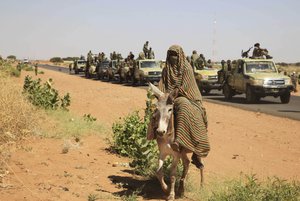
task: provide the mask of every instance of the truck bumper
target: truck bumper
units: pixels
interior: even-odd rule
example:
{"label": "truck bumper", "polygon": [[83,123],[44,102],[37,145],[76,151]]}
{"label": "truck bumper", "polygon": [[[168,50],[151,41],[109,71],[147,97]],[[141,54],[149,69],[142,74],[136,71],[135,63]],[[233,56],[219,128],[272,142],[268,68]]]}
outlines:
{"label": "truck bumper", "polygon": [[159,82],[161,78],[160,76],[158,77],[145,77],[145,80],[151,82]]}
{"label": "truck bumper", "polygon": [[292,91],[293,90],[293,86],[289,86],[282,88],[272,88],[260,86],[252,86],[252,91],[261,96],[279,96],[287,93]]}
{"label": "truck bumper", "polygon": [[219,82],[218,84],[218,81],[200,81],[199,85],[201,86],[198,86],[202,89],[207,89],[211,90],[212,89],[216,89],[221,90],[222,86]]}

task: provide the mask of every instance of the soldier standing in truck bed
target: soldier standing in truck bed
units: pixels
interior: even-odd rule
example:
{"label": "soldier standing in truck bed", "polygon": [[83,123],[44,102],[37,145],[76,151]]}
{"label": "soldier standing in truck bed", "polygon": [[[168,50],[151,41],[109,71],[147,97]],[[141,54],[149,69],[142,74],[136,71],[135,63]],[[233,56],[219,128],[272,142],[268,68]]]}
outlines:
{"label": "soldier standing in truck bed", "polygon": [[148,54],[149,50],[148,47],[149,41],[146,41],[146,42],[143,47],[143,51],[145,55],[145,58],[148,58]]}
{"label": "soldier standing in truck bed", "polygon": [[198,55],[196,50],[193,50],[191,58],[191,62],[190,62],[193,69],[195,72],[195,68],[199,67],[198,66],[197,63],[198,65],[197,60],[199,59],[199,55]]}
{"label": "soldier standing in truck bed", "polygon": [[231,60],[227,60],[227,71],[229,71],[229,73],[232,69],[232,65]]}
{"label": "soldier standing in truck bed", "polygon": [[153,51],[151,47],[149,49],[148,55],[148,59],[155,59],[154,51]]}

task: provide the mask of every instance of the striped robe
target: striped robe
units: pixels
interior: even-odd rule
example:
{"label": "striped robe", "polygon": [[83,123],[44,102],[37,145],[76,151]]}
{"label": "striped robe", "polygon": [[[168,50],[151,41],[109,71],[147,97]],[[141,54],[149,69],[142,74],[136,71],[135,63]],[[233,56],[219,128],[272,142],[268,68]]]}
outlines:
{"label": "striped robe", "polygon": [[[210,151],[210,147],[207,134],[207,120],[206,111],[202,104],[202,97],[196,82],[192,68],[186,59],[186,58],[181,47],[175,45],[170,47],[168,51],[166,62],[166,66],[163,70],[161,79],[159,83],[159,88],[162,92],[166,93],[166,92],[170,93],[173,89],[177,88],[179,91],[178,96],[174,102],[174,121],[176,141],[182,146],[190,150],[199,156],[206,157]],[[173,67],[168,63],[169,51],[175,51],[179,57],[178,64]]]}

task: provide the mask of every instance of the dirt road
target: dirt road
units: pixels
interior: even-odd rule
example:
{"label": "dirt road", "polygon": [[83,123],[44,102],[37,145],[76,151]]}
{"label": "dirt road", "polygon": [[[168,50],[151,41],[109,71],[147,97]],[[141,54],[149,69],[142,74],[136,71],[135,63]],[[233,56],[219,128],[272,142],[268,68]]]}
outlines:
{"label": "dirt road", "polygon": [[[160,193],[158,183],[150,184],[132,175],[129,168],[120,166],[113,167],[113,162],[125,163],[127,159],[118,157],[104,150],[109,146],[104,142],[102,137],[91,136],[83,139],[83,145],[78,148],[72,150],[67,154],[61,154],[63,140],[33,138],[24,142],[23,149],[13,153],[8,165],[10,167],[9,173],[4,179],[5,183],[0,188],[0,200],[87,200],[89,193],[98,194],[102,200],[110,200],[115,196],[119,196],[137,188],[143,184],[152,185],[153,189],[146,192],[140,199],[163,199]],[[220,178],[237,176],[242,172],[249,174],[254,173],[263,178],[275,175],[281,178],[300,180],[300,121],[277,117],[260,113],[247,111],[222,105],[204,102],[207,109],[209,121],[209,137],[212,148],[208,158],[204,160],[207,178]],[[113,122],[135,110],[141,110],[145,107],[146,91],[143,89],[128,87],[102,82],[95,85],[94,80],[87,80],[74,76],[48,70],[44,70],[45,75],[39,75],[42,79],[53,78],[56,87],[60,93],[70,92],[72,100],[70,110],[81,116],[89,113],[93,115],[109,129]],[[189,174],[195,174],[196,170],[193,166]],[[24,75],[16,81],[22,84]]]}

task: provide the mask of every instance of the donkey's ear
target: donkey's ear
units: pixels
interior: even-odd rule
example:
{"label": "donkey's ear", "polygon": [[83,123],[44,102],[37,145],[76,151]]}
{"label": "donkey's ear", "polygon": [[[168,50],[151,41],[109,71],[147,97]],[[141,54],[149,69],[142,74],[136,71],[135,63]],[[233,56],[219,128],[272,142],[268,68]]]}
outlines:
{"label": "donkey's ear", "polygon": [[164,93],[162,92],[155,86],[151,83],[149,81],[149,88],[157,99],[161,97],[161,95],[162,97]]}
{"label": "donkey's ear", "polygon": [[172,102],[178,97],[179,90],[180,89],[176,88],[174,89],[173,89],[169,95],[168,99],[171,103]]}

